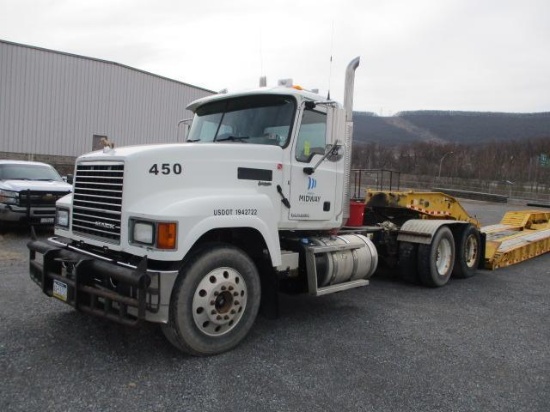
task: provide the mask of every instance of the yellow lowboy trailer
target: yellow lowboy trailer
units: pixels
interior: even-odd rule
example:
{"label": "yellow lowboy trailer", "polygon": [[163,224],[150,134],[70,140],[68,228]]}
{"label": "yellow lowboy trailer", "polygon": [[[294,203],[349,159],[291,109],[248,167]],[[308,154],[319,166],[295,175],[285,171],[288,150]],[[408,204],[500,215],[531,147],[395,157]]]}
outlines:
{"label": "yellow lowboy trailer", "polygon": [[[468,225],[474,227],[480,233],[476,236],[472,236],[460,250],[466,255],[462,260],[466,262],[479,262],[477,266],[492,270],[524,261],[550,251],[550,213],[536,210],[514,211],[506,213],[499,224],[481,227],[477,219],[469,215],[456,198],[440,192],[386,191],[368,190],[366,194],[365,224],[377,224],[388,228],[388,221],[392,223],[392,228],[400,233],[396,239],[402,242],[427,243],[429,233],[423,229],[421,223],[411,223],[421,220],[440,221],[442,226],[446,225],[451,229],[455,238],[457,249],[459,248],[460,227],[452,224]],[[408,258],[401,267],[405,271],[415,261]],[[405,256],[415,252],[408,251]],[[398,260],[403,260],[401,253]]]}

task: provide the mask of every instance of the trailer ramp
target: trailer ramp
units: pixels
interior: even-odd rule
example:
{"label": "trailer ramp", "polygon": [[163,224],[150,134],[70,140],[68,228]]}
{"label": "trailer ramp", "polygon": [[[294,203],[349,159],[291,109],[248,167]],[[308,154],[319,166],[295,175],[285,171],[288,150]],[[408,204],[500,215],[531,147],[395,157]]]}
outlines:
{"label": "trailer ramp", "polygon": [[480,229],[486,235],[485,264],[485,269],[495,269],[515,264],[532,258],[541,255],[550,251],[550,212],[545,212],[533,210],[528,210],[524,211],[512,211],[506,213],[499,224],[487,226]]}

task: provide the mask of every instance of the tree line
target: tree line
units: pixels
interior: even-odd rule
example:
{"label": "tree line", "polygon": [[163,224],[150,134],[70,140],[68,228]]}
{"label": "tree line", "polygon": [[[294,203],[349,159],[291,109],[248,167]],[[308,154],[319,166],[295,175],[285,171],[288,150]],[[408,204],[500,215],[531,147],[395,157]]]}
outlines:
{"label": "tree line", "polygon": [[358,169],[388,169],[398,171],[405,174],[447,178],[450,177],[481,181],[501,181],[524,185],[536,183],[550,189],[550,164],[544,164],[545,156],[550,157],[550,135],[549,137],[514,140],[492,140],[483,144],[434,143],[418,141],[391,147],[375,142],[354,142],[352,157],[352,167]]}

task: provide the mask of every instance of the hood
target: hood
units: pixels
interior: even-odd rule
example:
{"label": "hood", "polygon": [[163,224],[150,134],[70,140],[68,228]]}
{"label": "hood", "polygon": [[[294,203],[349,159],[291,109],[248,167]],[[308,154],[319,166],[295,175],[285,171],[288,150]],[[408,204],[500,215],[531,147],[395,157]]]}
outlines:
{"label": "hood", "polygon": [[45,181],[23,180],[5,180],[0,182],[0,189],[16,191],[22,191],[26,190],[37,191],[62,192],[67,192],[72,191],[72,185],[65,182],[59,181]]}

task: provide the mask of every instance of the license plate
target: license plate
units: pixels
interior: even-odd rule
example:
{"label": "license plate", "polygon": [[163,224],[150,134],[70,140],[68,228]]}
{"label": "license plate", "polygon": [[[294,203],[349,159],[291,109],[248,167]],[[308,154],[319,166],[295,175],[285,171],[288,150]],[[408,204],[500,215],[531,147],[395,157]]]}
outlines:
{"label": "license plate", "polygon": [[53,217],[51,218],[40,218],[40,223],[45,224],[52,224],[54,223],[54,219]]}
{"label": "license plate", "polygon": [[53,281],[53,296],[63,301],[67,301],[67,293],[68,287],[67,289],[67,284],[64,283],[55,279]]}

